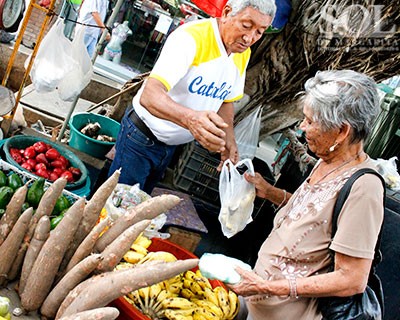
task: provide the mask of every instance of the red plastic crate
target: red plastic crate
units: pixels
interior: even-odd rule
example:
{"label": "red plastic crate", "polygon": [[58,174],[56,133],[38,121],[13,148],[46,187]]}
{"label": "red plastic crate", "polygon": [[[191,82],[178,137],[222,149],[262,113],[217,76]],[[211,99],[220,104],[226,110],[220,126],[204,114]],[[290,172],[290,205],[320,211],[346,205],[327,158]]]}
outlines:
{"label": "red plastic crate", "polygon": [[[173,254],[180,260],[199,258],[191,252],[183,248],[176,244],[169,241],[158,238],[153,238],[151,244],[148,249],[150,251],[165,251],[169,252]],[[152,320],[143,314],[137,309],[128,302],[124,297],[120,297],[112,302],[111,306],[117,307],[120,312],[120,314],[117,320]],[[210,280],[210,284],[211,284],[213,288],[219,286],[224,286],[224,284],[217,280]],[[191,270],[195,271],[198,269],[197,267]]]}

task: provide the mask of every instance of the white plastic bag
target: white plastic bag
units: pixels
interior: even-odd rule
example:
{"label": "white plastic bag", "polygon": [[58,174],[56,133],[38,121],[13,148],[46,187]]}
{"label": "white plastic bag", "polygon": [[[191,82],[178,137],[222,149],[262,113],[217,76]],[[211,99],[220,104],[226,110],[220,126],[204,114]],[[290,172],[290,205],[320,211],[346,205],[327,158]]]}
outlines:
{"label": "white plastic bag", "polygon": [[234,130],[236,141],[238,147],[239,157],[241,160],[246,158],[253,159],[256,153],[257,148],[259,140],[259,136],[261,123],[262,108],[260,106],[256,109],[245,118],[240,121],[234,128]]}
{"label": "white plastic bag", "polygon": [[93,68],[91,59],[87,51],[86,47],[84,43],[84,36],[86,27],[82,26],[77,32],[72,42],[72,57],[76,63],[76,67],[66,74],[61,80],[58,86],[58,93],[60,98],[64,101],[73,101],[89,83],[93,75]]}
{"label": "white plastic bag", "polygon": [[397,166],[396,163],[397,157],[393,157],[388,160],[383,159],[379,158],[376,160],[374,160],[374,162],[377,167],[379,173],[381,174],[385,181],[386,186],[391,189],[395,191],[399,191],[400,189],[400,176],[397,170]]}
{"label": "white plastic bag", "polygon": [[238,259],[230,257],[220,254],[204,253],[201,257],[199,261],[199,268],[203,276],[207,277],[209,279],[216,279],[229,284],[235,284],[240,282],[241,278],[235,269],[237,266],[244,270],[251,271],[251,266]]}
{"label": "white plastic bag", "polygon": [[235,165],[228,159],[224,163],[219,180],[219,191],[221,203],[221,207],[219,215],[219,220],[221,224],[223,234],[229,238],[241,231],[252,221],[252,214],[254,206],[255,193],[255,186],[247,181],[244,176],[237,169],[245,165],[247,168],[246,172],[250,173],[251,175],[255,174],[253,165],[251,159],[244,159],[240,161]]}
{"label": "white plastic bag", "polygon": [[38,50],[38,51],[30,72],[30,76],[33,84],[36,91],[41,93],[54,91],[61,80],[69,72],[76,67],[76,63],[71,55],[72,51],[72,44],[70,40],[65,37],[63,31],[64,26],[62,19],[58,19],[43,39]]}

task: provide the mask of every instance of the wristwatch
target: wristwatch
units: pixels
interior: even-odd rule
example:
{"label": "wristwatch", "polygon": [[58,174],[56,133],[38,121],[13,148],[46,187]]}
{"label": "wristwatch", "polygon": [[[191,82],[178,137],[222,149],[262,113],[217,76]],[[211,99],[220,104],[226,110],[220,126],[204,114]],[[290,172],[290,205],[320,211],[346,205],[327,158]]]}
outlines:
{"label": "wristwatch", "polygon": [[13,32],[17,31],[19,24],[22,19],[23,13],[25,6],[24,0],[0,0],[0,29],[3,29],[9,32]]}

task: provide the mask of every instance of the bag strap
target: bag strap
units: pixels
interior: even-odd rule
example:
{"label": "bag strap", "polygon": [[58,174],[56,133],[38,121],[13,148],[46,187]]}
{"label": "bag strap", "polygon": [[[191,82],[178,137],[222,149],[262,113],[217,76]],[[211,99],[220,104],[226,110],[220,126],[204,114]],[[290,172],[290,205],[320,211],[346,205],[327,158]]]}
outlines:
{"label": "bag strap", "polygon": [[[333,215],[332,220],[332,233],[331,238],[333,238],[337,230],[337,221],[342,208],[344,204],[347,199],[352,187],[353,183],[361,176],[365,174],[373,174],[380,178],[384,189],[383,202],[385,208],[385,201],[386,193],[385,182],[381,175],[373,169],[369,168],[362,168],[354,173],[346,182],[340,191],[334,207]],[[374,268],[377,264],[381,262],[382,256],[380,249],[381,239],[381,235],[382,227],[379,233],[377,241],[375,248],[375,252],[373,262],[371,268]]]}

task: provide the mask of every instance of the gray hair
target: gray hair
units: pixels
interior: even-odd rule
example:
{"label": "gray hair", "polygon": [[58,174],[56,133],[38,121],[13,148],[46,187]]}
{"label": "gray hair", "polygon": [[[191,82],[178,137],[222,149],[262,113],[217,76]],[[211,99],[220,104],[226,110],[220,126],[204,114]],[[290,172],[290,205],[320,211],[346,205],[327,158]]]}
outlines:
{"label": "gray hair", "polygon": [[349,124],[352,129],[350,142],[354,143],[365,140],[368,136],[373,125],[375,119],[380,109],[378,92],[376,83],[372,78],[364,74],[350,70],[337,70],[333,71],[320,71],[312,78],[306,81],[303,102],[307,103],[313,111],[313,120],[321,124],[323,128],[327,130],[335,128],[339,128],[344,124]]}
{"label": "gray hair", "polygon": [[276,12],[276,8],[275,1],[273,0],[228,0],[227,5],[229,5],[232,9],[231,15],[235,15],[248,7],[252,7],[258,10],[263,14],[270,16],[273,18],[274,17]]}

